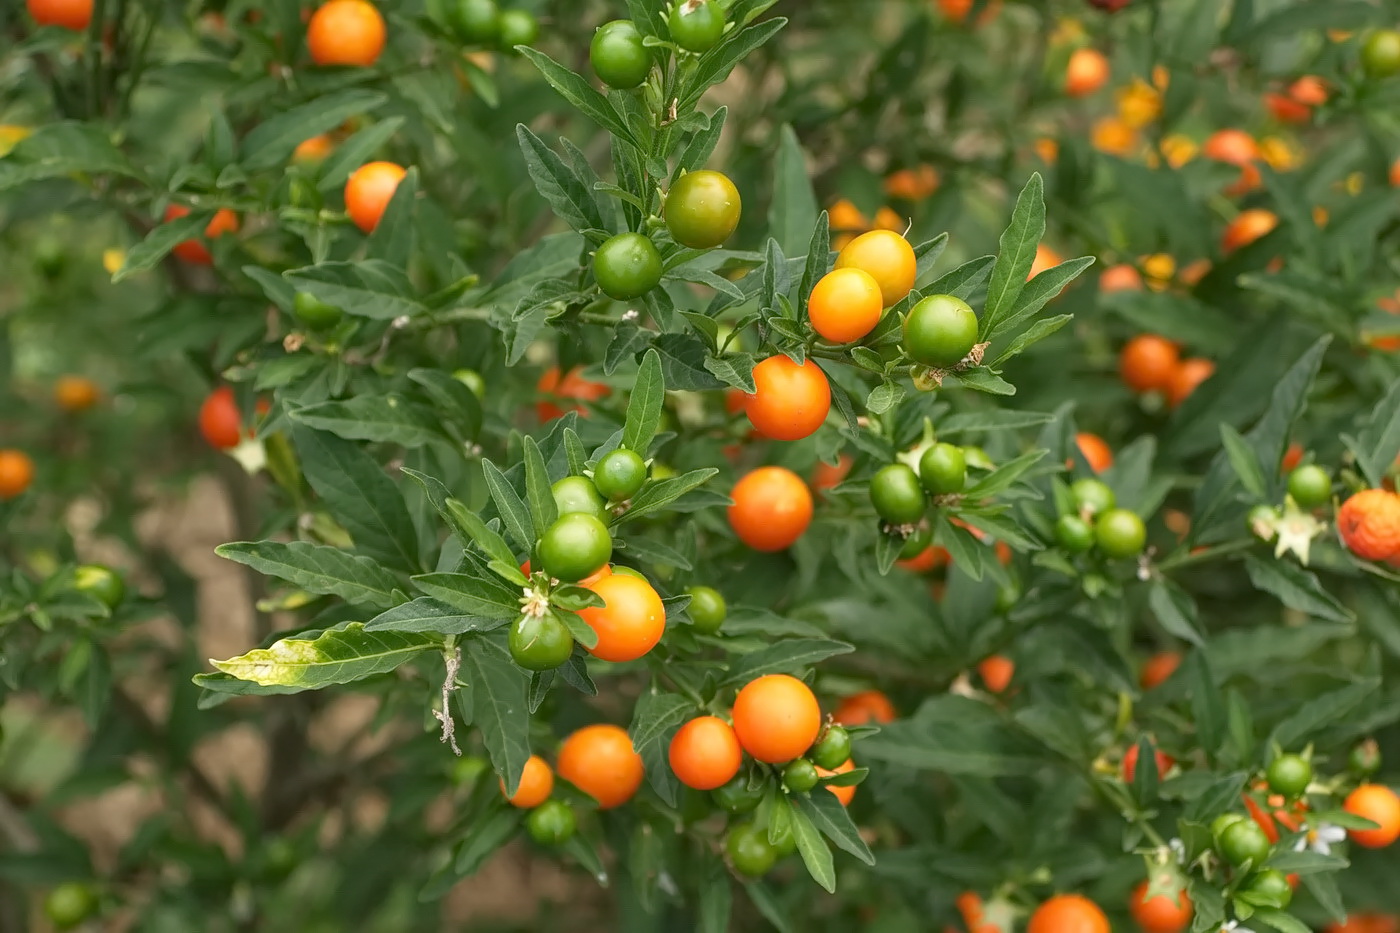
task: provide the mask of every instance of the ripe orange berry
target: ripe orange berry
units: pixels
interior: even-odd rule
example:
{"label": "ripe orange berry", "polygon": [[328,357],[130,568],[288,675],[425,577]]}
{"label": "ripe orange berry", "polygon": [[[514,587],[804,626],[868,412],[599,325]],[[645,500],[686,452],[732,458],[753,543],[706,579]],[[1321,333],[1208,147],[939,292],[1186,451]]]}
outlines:
{"label": "ripe orange berry", "polygon": [[1108,80],[1110,72],[1109,60],[1098,50],[1090,48],[1079,48],[1071,55],[1066,69],[1065,82],[1065,92],[1072,97],[1082,97],[1097,92]]}
{"label": "ripe orange berry", "polygon": [[[534,808],[547,801],[552,792],[554,780],[553,773],[548,764],[537,755],[531,755],[526,763],[515,796],[507,796],[507,801],[513,806],[524,809]],[[505,783],[500,781],[501,794],[506,795]]]}
{"label": "ripe orange berry", "polygon": [[868,690],[855,693],[844,698],[833,715],[836,722],[846,726],[866,725],[872,722],[882,724],[892,721],[897,717],[897,712],[893,704],[885,694],[878,690]]}
{"label": "ripe orange berry", "polygon": [[596,724],[579,729],[566,738],[560,748],[557,765],[558,775],[597,801],[601,810],[612,809],[625,803],[635,795],[643,779],[643,765],[641,757],[636,753],[626,730],[611,724]]}
{"label": "ripe orange berry", "polygon": [[929,546],[912,558],[896,560],[896,566],[907,571],[917,573],[926,573],[941,567],[945,566],[951,562],[951,558],[947,550],[939,546]]}
{"label": "ripe orange berry", "polygon": [[1391,187],[1400,187],[1400,158],[1398,158],[1391,164],[1388,175]]}
{"label": "ripe orange berry", "polygon": [[698,790],[712,790],[725,784],[737,774],[742,764],[742,749],[734,729],[727,723],[715,716],[703,716],[689,721],[678,730],[670,743],[668,756],[671,768],[681,783]]}
{"label": "ripe orange berry", "polygon": [[808,308],[808,314],[813,327],[820,336],[835,343],[849,343],[862,339],[879,324],[883,308],[883,296],[879,285],[870,274],[858,268],[843,268],[833,270],[818,281],[811,292]]}
{"label": "ripe orange berry", "polygon": [[1179,349],[1175,343],[1161,336],[1150,334],[1144,334],[1133,338],[1124,347],[1119,356],[1119,372],[1124,384],[1136,392],[1167,391],[1180,365]]}
{"label": "ripe orange berry", "polygon": [[[1124,781],[1130,783],[1134,782],[1140,752],[1138,747],[1135,743],[1127,748],[1121,761],[1121,773]],[[1159,750],[1154,750],[1153,754],[1159,778],[1163,775],[1175,764],[1175,760],[1170,756]]]}
{"label": "ripe orange berry", "polygon": [[[965,22],[973,6],[974,0],[938,0],[938,5],[942,13],[949,21],[960,24]],[[985,25],[995,18],[1000,8],[1001,0],[990,0],[983,9],[976,21],[976,25],[980,26]]]}
{"label": "ripe orange berry", "polygon": [[1199,385],[1208,379],[1214,373],[1215,365],[1209,360],[1198,358],[1190,358],[1183,361],[1174,375],[1167,389],[1168,401],[1172,408],[1177,407],[1189,397]]}
{"label": "ripe orange berry", "polygon": [[1013,661],[1002,655],[991,655],[978,664],[978,672],[984,684],[990,692],[999,694],[1005,691],[1009,685],[1014,675],[1015,666]]}
{"label": "ripe orange berry", "polygon": [[1222,247],[1225,253],[1229,253],[1252,243],[1271,232],[1277,227],[1279,220],[1276,214],[1266,209],[1256,208],[1243,211],[1228,224],[1222,238]]}
{"label": "ripe orange berry", "polygon": [[850,232],[857,231],[862,232],[870,228],[870,223],[861,211],[849,199],[840,199],[829,208],[829,225],[832,230]]}
{"label": "ripe orange berry", "polygon": [[1373,561],[1385,560],[1400,553],[1400,496],[1383,489],[1367,489],[1352,495],[1339,508],[1336,521],[1338,532],[1344,545],[1361,559]]}
{"label": "ripe orange berry", "polygon": [[323,161],[334,148],[334,142],[328,134],[320,134],[304,140],[295,147],[292,156],[292,161],[299,163],[313,163]]}
{"label": "ripe orange berry", "polygon": [[1265,104],[1274,118],[1283,123],[1306,123],[1311,117],[1312,111],[1311,107],[1294,99],[1287,94],[1267,93],[1263,96]]}
{"label": "ripe orange berry", "polygon": [[1286,450],[1282,459],[1281,466],[1282,471],[1286,473],[1290,472],[1301,464],[1305,452],[1302,446],[1296,442],[1291,442]]}
{"label": "ripe orange berry", "polygon": [[100,392],[95,383],[84,377],[73,375],[65,375],[55,382],[54,395],[57,404],[64,410],[70,412],[84,411],[96,405],[100,398]]}
{"label": "ripe orange berry", "polygon": [[1169,651],[1155,654],[1144,663],[1139,675],[1140,683],[1143,689],[1152,689],[1164,682],[1172,675],[1181,663],[1181,656],[1178,652]]}
{"label": "ripe orange berry", "polygon": [[1033,913],[1026,928],[1026,933],[1110,933],[1110,925],[1102,910],[1092,900],[1076,894],[1061,894],[1052,897],[1042,903]]}
{"label": "ripe orange berry", "polygon": [[86,30],[90,24],[94,5],[93,0],[27,0],[27,10],[38,26],[58,26],[77,31]]}
{"label": "ripe orange berry", "polygon": [[1054,165],[1058,158],[1059,146],[1057,140],[1049,137],[1038,137],[1033,143],[1033,148],[1037,156],[1048,165]]}
{"label": "ripe orange berry", "polygon": [[810,688],[797,678],[784,674],[772,674],[757,678],[747,684],[738,692],[732,711],[734,730],[743,749],[756,759],[769,764],[787,762],[804,754],[817,737],[822,721],[819,705]]}
{"label": "ripe orange berry", "polygon": [[1064,258],[1054,249],[1043,243],[1038,243],[1033,262],[1027,276],[1027,282],[1039,274],[1064,262]]}
{"label": "ripe orange berry", "polygon": [[30,486],[34,473],[34,463],[24,452],[14,449],[0,449],[0,500],[8,500],[18,497]]}
{"label": "ripe orange berry", "polygon": [[730,492],[733,503],[727,512],[730,525],[743,543],[756,550],[766,552],[783,550],[792,545],[805,532],[811,521],[813,510],[812,497],[807,487],[795,473],[782,467],[770,466],[756,469],[743,477]]}
{"label": "ripe orange berry", "polygon": [[1369,912],[1351,913],[1344,922],[1334,922],[1325,927],[1323,933],[1400,933],[1400,919],[1393,915]]}
{"label": "ripe orange berry", "polygon": [[[836,796],[843,806],[849,806],[856,792],[856,786],[838,786],[828,785],[826,789]],[[828,777],[854,770],[855,766],[853,760],[849,759],[831,771],[818,766],[816,770],[819,776]]]}
{"label": "ripe orange berry", "polygon": [[1123,291],[1140,291],[1143,287],[1142,276],[1134,266],[1125,263],[1112,266],[1104,270],[1099,279],[1099,288],[1102,293],[1111,293]]}
{"label": "ripe orange berry", "polygon": [[598,635],[598,645],[588,650],[592,655],[606,661],[621,662],[634,660],[645,655],[660,641],[665,629],[665,608],[660,597],[646,580],[628,574],[610,573],[588,586],[605,601],[605,606],[584,608],[578,612],[580,616]]}
{"label": "ripe orange berry", "polygon": [[854,462],[853,458],[847,454],[841,454],[838,458],[838,462],[834,465],[819,461],[813,471],[811,478],[811,488],[818,493],[834,488],[842,482],[851,470]]}
{"label": "ripe orange berry", "polygon": [[[558,399],[571,399],[585,402],[598,400],[610,394],[611,389],[607,385],[588,380],[581,376],[578,368],[572,369],[561,377],[558,367],[551,367],[541,376],[536,387],[539,392]],[[537,414],[541,421],[549,421],[563,416],[567,410],[585,413],[585,407],[576,403],[561,407],[552,401],[539,401],[536,406]]]}
{"label": "ripe orange berry", "polygon": [[1139,132],[1119,117],[1109,115],[1096,120],[1091,130],[1091,144],[1095,149],[1109,155],[1124,157],[1132,154],[1139,141]]}
{"label": "ripe orange berry", "polygon": [[884,307],[890,307],[904,298],[912,290],[917,272],[917,262],[912,246],[899,233],[888,230],[873,230],[857,237],[840,250],[835,265],[838,269],[852,267],[866,271],[878,284],[882,293]]}
{"label": "ripe orange berry", "polygon": [[238,446],[242,436],[242,418],[231,388],[227,386],[220,386],[212,391],[202,404],[199,414],[199,427],[202,435],[209,444],[217,449],[228,449]]}
{"label": "ripe orange berry", "polygon": [[[207,265],[213,263],[213,256],[205,245],[198,240],[190,239],[178,244],[171,250],[176,257],[190,264]],[[220,209],[214,215],[204,229],[204,236],[209,239],[214,239],[227,233],[236,232],[240,225],[237,215],[229,209]],[[171,204],[165,211],[164,220],[168,222],[190,214],[190,208],[183,205]]]}
{"label": "ripe orange berry", "polygon": [[1076,446],[1093,472],[1097,474],[1111,467],[1114,461],[1113,453],[1106,442],[1099,436],[1088,432],[1081,432],[1076,435]]}
{"label": "ripe orange berry", "polygon": [[747,396],[745,408],[748,419],[763,436],[776,440],[792,441],[808,437],[822,425],[829,413],[831,401],[830,385],[825,374],[814,360],[808,359],[799,365],[783,354],[777,354],[758,363],[752,371],[756,392]]}
{"label": "ripe orange berry", "polygon": [[928,198],[937,190],[940,182],[939,176],[934,166],[923,164],[914,169],[899,169],[885,178],[884,187],[886,194],[892,198],[911,201],[918,201]]}
{"label": "ripe orange berry", "polygon": [[1202,145],[1201,152],[1208,158],[1242,167],[1259,158],[1259,152],[1257,144],[1251,135],[1241,130],[1233,128],[1226,128],[1213,133]]}
{"label": "ripe orange berry", "polygon": [[1347,831],[1352,841],[1365,848],[1382,848],[1390,845],[1400,838],[1400,797],[1388,787],[1375,784],[1366,784],[1357,788],[1348,795],[1343,808],[1348,812],[1379,824],[1378,828],[1358,830],[1353,829]]}
{"label": "ripe orange berry", "polygon": [[330,0],[315,11],[308,24],[307,43],[313,61],[319,65],[340,65],[371,66],[376,62],[384,47],[386,39],[386,29],[384,19],[374,5],[366,0]]}
{"label": "ripe orange berry", "polygon": [[1288,94],[1296,102],[1310,106],[1319,106],[1326,103],[1329,97],[1329,90],[1326,81],[1316,75],[1305,75],[1294,81],[1288,88]]}
{"label": "ripe orange berry", "polygon": [[[376,161],[362,166],[350,175],[344,190],[344,198],[350,218],[366,235],[374,230],[393,197],[398,185],[406,175],[406,169],[394,163],[385,161]],[[347,2],[347,0],[332,0],[332,2]]]}
{"label": "ripe orange berry", "polygon": [[1175,897],[1165,894],[1159,894],[1149,899],[1145,898],[1149,885],[1145,880],[1133,890],[1129,900],[1130,910],[1139,927],[1146,933],[1178,933],[1190,924],[1194,912],[1192,903],[1185,889],[1180,890]]}

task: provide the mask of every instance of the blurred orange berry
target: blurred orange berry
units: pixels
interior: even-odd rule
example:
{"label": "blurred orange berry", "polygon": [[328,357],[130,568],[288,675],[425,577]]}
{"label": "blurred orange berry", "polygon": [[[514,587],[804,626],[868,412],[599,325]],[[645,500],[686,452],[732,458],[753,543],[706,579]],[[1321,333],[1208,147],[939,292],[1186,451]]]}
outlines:
{"label": "blurred orange berry", "polygon": [[1167,389],[1170,406],[1175,408],[1194,392],[1196,388],[1213,374],[1215,366],[1212,361],[1201,358],[1192,358],[1182,361]]}
{"label": "blurred orange berry", "polygon": [[1110,68],[1108,59],[1098,50],[1090,48],[1080,48],[1073,52],[1067,64],[1065,79],[1065,92],[1072,97],[1084,97],[1096,92],[1109,80]]}
{"label": "blurred orange berry", "polygon": [[1099,290],[1104,293],[1111,293],[1123,291],[1140,291],[1143,286],[1142,277],[1137,268],[1130,264],[1123,263],[1106,268],[1099,278]]}
{"label": "blurred orange berry", "polygon": [[1273,212],[1262,208],[1253,208],[1241,212],[1227,227],[1222,238],[1222,248],[1227,254],[1254,242],[1271,232],[1277,227],[1279,219]]}
{"label": "blurred orange berry", "polygon": [[1094,123],[1091,134],[1091,142],[1094,148],[1106,154],[1118,156],[1128,156],[1138,144],[1138,133],[1117,116],[1104,116]]}

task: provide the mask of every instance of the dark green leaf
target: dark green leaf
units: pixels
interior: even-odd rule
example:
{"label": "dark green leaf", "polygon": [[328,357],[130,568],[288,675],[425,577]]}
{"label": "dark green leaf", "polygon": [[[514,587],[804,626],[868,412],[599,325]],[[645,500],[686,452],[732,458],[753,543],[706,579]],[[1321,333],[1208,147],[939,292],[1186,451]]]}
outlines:
{"label": "dark green leaf", "polygon": [[429,634],[398,632],[367,632],[363,623],[351,623],[343,629],[326,631],[313,640],[293,638],[280,639],[267,649],[256,649],[238,657],[212,663],[222,672],[264,686],[283,686],[311,689],[347,683],[393,670],[405,662],[442,645],[442,639]]}
{"label": "dark green leaf", "polygon": [[[443,635],[460,635],[470,632],[484,632],[500,627],[512,619],[518,611],[485,614],[477,612],[466,612],[431,597],[420,597],[383,612],[365,624],[366,631],[395,631],[415,633],[433,633]],[[517,608],[502,606],[503,610]]]}
{"label": "dark green leaf", "polygon": [[287,543],[265,541],[228,543],[216,547],[215,552],[221,556],[253,568],[259,572],[285,580],[310,593],[337,596],[352,604],[362,604],[381,609],[396,605],[402,600],[394,593],[400,586],[395,575],[368,557],[353,555],[337,548],[296,541]]}
{"label": "dark green leaf", "polygon": [[[981,340],[990,339],[987,335],[996,333],[1004,320],[1009,318],[1024,288],[1035,257],[1037,246],[1045,230],[1045,209],[1043,195],[1043,181],[1038,172],[1033,174],[1018,196],[1009,224],[999,239],[999,251],[992,275],[980,321]],[[1082,271],[1082,267],[1073,271],[1069,278]]]}

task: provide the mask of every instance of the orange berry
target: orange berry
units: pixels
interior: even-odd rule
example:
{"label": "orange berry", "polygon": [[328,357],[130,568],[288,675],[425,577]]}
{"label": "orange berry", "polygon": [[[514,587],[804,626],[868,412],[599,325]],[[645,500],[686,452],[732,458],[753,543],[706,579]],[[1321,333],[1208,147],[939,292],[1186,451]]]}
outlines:
{"label": "orange berry", "polygon": [[1329,95],[1328,84],[1320,76],[1306,75],[1297,79],[1289,86],[1288,91],[1289,96],[1298,103],[1310,106],[1319,106],[1327,102]]}
{"label": "orange berry", "polygon": [[885,179],[884,186],[885,193],[892,198],[911,201],[918,201],[926,199],[936,191],[940,182],[939,175],[932,165],[923,164],[914,169],[901,169],[892,173]]}
{"label": "orange berry", "polygon": [[1033,148],[1038,157],[1047,164],[1053,165],[1057,162],[1059,147],[1057,140],[1049,137],[1039,137],[1033,143]]}
{"label": "orange berry", "polygon": [[783,354],[777,354],[762,361],[753,368],[753,375],[756,391],[746,397],[746,413],[749,420],[762,435],[771,439],[789,441],[802,439],[811,435],[823,424],[830,410],[831,398],[829,381],[821,368],[814,360],[808,359],[799,365]]}
{"label": "orange berry", "polygon": [[292,161],[299,163],[311,163],[323,161],[334,148],[334,142],[328,134],[321,134],[304,140],[295,147],[292,156]]}
{"label": "orange berry", "polygon": [[75,31],[82,31],[88,28],[92,18],[94,5],[93,0],[27,0],[26,6],[30,15],[38,26],[58,26]]}
{"label": "orange berry", "polygon": [[864,270],[874,278],[881,290],[885,307],[890,307],[904,298],[912,290],[917,272],[917,263],[912,246],[899,233],[887,230],[874,230],[858,236],[840,250],[835,265],[837,269],[851,267]]}
{"label": "orange berry", "polygon": [[242,418],[232,388],[228,386],[221,386],[214,389],[206,398],[201,406],[198,418],[199,428],[204,439],[215,449],[229,449],[238,446],[242,437]]}
{"label": "orange berry", "polygon": [[1137,146],[1139,139],[1138,132],[1119,117],[1115,116],[1105,116],[1095,122],[1091,130],[1091,143],[1094,148],[1106,154],[1122,157],[1130,155]]}
{"label": "orange berry", "polygon": [[1400,187],[1400,158],[1397,158],[1391,165],[1389,171],[1389,182],[1392,187]]}
{"label": "orange berry", "polygon": [[[607,385],[585,379],[576,367],[561,377],[558,367],[551,367],[540,377],[536,387],[540,393],[561,400],[570,399],[585,402],[596,401],[610,394],[611,389]],[[571,404],[562,408],[553,401],[541,401],[536,404],[537,414],[541,421],[549,421],[563,416],[567,410],[585,414],[585,408],[579,404]]]}
{"label": "orange berry", "polygon": [[1255,208],[1243,211],[1233,219],[1227,227],[1222,238],[1222,247],[1225,253],[1229,253],[1254,242],[1271,232],[1277,227],[1279,220],[1276,214],[1266,209]]}
{"label": "orange berry", "polygon": [[1124,263],[1106,268],[1099,278],[1099,290],[1104,293],[1111,293],[1123,291],[1140,291],[1143,287],[1143,282],[1141,274],[1133,265]]}
{"label": "orange berry", "polygon": [[668,757],[671,768],[681,783],[698,790],[712,790],[726,783],[738,773],[742,763],[742,749],[734,729],[727,723],[715,716],[703,716],[689,721],[678,730],[670,743]]}
{"label": "orange berry", "polygon": [[1182,361],[1167,388],[1168,401],[1171,407],[1177,407],[1194,392],[1197,387],[1213,375],[1215,366],[1212,361],[1201,358],[1190,358]]}
{"label": "orange berry", "polygon": [[1036,908],[1031,917],[1026,928],[1026,933],[1110,933],[1110,925],[1102,910],[1092,900],[1076,894],[1062,894],[1051,897]]}
{"label": "orange berry", "polygon": [[1161,336],[1150,334],[1144,334],[1133,338],[1124,347],[1119,356],[1119,373],[1125,385],[1137,392],[1166,391],[1180,366],[1179,349],[1175,343]]}
{"label": "orange berry", "polygon": [[1370,561],[1386,560],[1400,553],[1400,496],[1383,489],[1367,489],[1353,495],[1344,502],[1337,512],[1336,525],[1342,542],[1357,556]]}
{"label": "orange berry", "polygon": [[1190,924],[1194,912],[1192,903],[1185,889],[1180,890],[1175,898],[1167,894],[1159,894],[1147,900],[1148,881],[1143,881],[1133,890],[1129,900],[1130,911],[1138,925],[1146,933],[1178,933]]}
{"label": "orange berry", "polygon": [[1090,48],[1080,48],[1073,52],[1067,64],[1065,79],[1065,92],[1071,97],[1081,97],[1089,95],[1100,89],[1108,80],[1110,72],[1109,60],[1100,51]]}
{"label": "orange berry", "polygon": [[[974,0],[937,0],[940,10],[949,21],[960,24],[965,22],[973,6]],[[985,6],[976,21],[976,25],[985,25],[995,18],[1000,8],[1001,0],[991,0]]]}
{"label": "orange berry", "polygon": [[727,513],[730,524],[741,541],[751,548],[761,551],[779,551],[791,546],[805,532],[811,521],[813,510],[812,496],[807,487],[795,473],[782,467],[770,466],[756,469],[741,478],[730,493],[733,503]]}
{"label": "orange berry", "polygon": [[[344,188],[344,198],[350,218],[364,233],[369,234],[375,229],[393,197],[398,185],[406,175],[406,170],[397,164],[385,161],[376,161],[362,166],[351,174]],[[332,2],[345,2],[345,0],[332,0]]]}
{"label": "orange berry", "polygon": [[738,693],[732,711],[734,730],[742,747],[755,759],[770,764],[787,762],[804,754],[816,738],[823,722],[818,702],[809,687],[797,678],[784,674],[773,674],[759,677],[745,685]]}
{"label": "orange berry", "polygon": [[1181,655],[1174,651],[1166,651],[1154,655],[1145,662],[1140,672],[1139,679],[1143,689],[1152,689],[1164,682],[1172,675],[1181,663]]}
{"label": "orange berry", "polygon": [[[849,806],[856,792],[856,786],[840,786],[828,785],[826,789],[836,796],[843,806]],[[827,770],[819,766],[815,768],[820,777],[829,777],[854,770],[855,766],[853,760],[849,759],[833,770]]]}
{"label": "orange berry", "polygon": [[600,808],[606,810],[621,806],[635,795],[643,779],[643,761],[636,752],[626,730],[614,725],[597,724],[581,728],[567,737],[560,748],[557,766],[558,775],[597,801]]}
{"label": "orange berry", "polygon": [[591,607],[580,610],[578,614],[598,636],[598,643],[588,652],[599,659],[615,662],[631,661],[644,656],[660,641],[665,629],[665,608],[659,595],[646,580],[627,574],[609,573],[588,587],[605,601],[604,607]]}
{"label": "orange berry", "polygon": [[1400,797],[1388,787],[1375,784],[1366,784],[1357,788],[1348,795],[1343,808],[1348,812],[1379,824],[1378,828],[1347,831],[1352,841],[1365,848],[1382,848],[1390,845],[1400,838]]}
{"label": "orange berry", "polygon": [[833,488],[840,484],[850,472],[854,462],[852,457],[846,454],[842,454],[838,457],[838,461],[834,466],[820,460],[813,471],[810,482],[812,490],[819,493]]}
{"label": "orange berry", "polygon": [[386,39],[386,26],[382,16],[372,3],[362,0],[330,0],[312,14],[307,31],[307,44],[313,61],[319,65],[338,65],[371,66],[376,62],[384,47]]}
{"label": "orange berry", "polygon": [[822,277],[813,288],[808,305],[808,315],[813,327],[820,336],[835,343],[849,343],[862,339],[879,324],[883,308],[883,296],[879,285],[870,274],[858,268],[843,268],[834,270]]}
{"label": "orange berry", "polygon": [[1102,438],[1094,434],[1086,432],[1076,433],[1076,446],[1094,473],[1100,473],[1112,466],[1114,461],[1112,450]]}
{"label": "orange berry", "polygon": [[866,690],[844,697],[833,716],[836,722],[848,726],[866,725],[872,722],[882,724],[892,721],[897,717],[897,712],[893,704],[885,694],[878,690]]}
{"label": "orange berry", "polygon": [[1291,442],[1286,450],[1282,460],[1281,466],[1283,472],[1290,472],[1301,464],[1305,452],[1302,446],[1296,442]]}
{"label": "orange berry", "polygon": [[30,485],[34,475],[34,464],[27,454],[15,449],[0,449],[0,500],[7,500],[19,497]]}
{"label": "orange berry", "polygon": [[[205,245],[198,240],[193,239],[182,242],[173,247],[172,252],[176,257],[190,264],[208,265],[213,262],[213,256]],[[229,209],[220,209],[214,215],[204,229],[204,236],[209,239],[214,239],[227,233],[236,232],[240,225],[237,215]],[[171,204],[165,211],[164,220],[168,222],[186,216],[192,211],[184,205]]]}
{"label": "orange berry", "polygon": [[1031,280],[1040,273],[1063,263],[1064,259],[1056,250],[1043,243],[1038,243],[1032,265],[1027,276],[1027,281]]}
{"label": "orange berry", "polygon": [[866,231],[870,225],[868,220],[859,209],[850,200],[842,199],[834,203],[828,210],[830,228],[834,231]]}
{"label": "orange berry", "polygon": [[978,664],[978,672],[984,684],[990,692],[999,694],[1005,691],[1013,677],[1015,666],[1013,661],[1002,655],[991,655]]}
{"label": "orange berry", "polygon": [[[537,755],[532,755],[527,759],[515,796],[507,796],[507,801],[513,806],[524,809],[534,808],[545,802],[552,792],[554,780],[553,773],[547,763]],[[502,794],[507,795],[503,779],[500,784]]]}
{"label": "orange berry", "polygon": [[57,404],[66,411],[77,412],[92,408],[99,401],[101,393],[95,383],[84,377],[73,375],[65,375],[55,382],[54,395]]}
{"label": "orange berry", "polygon": [[901,233],[908,225],[906,219],[889,207],[880,207],[874,218],[873,225],[879,229]]}
{"label": "orange berry", "polygon": [[897,560],[895,565],[902,569],[916,573],[926,573],[948,564],[951,559],[949,553],[943,548],[939,546],[929,546],[913,558]]}
{"label": "orange berry", "polygon": [[1305,123],[1311,118],[1312,108],[1304,103],[1300,102],[1285,94],[1273,93],[1265,93],[1264,98],[1265,104],[1274,118],[1283,123]]}
{"label": "orange berry", "polygon": [[1213,133],[1204,143],[1201,150],[1202,154],[1211,159],[1242,167],[1259,158],[1259,152],[1257,144],[1251,135],[1239,129],[1227,128]]}
{"label": "orange berry", "polygon": [[1323,933],[1400,933],[1400,919],[1393,915],[1369,912],[1349,914],[1344,922],[1334,922],[1325,927]]}

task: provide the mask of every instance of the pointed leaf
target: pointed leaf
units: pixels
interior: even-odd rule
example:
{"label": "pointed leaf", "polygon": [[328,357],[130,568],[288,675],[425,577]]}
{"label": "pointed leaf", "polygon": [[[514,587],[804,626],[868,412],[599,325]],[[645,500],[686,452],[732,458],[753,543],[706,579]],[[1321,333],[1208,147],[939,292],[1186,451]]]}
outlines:
{"label": "pointed leaf", "polygon": [[344,684],[393,670],[402,664],[430,650],[441,647],[442,639],[428,634],[392,632],[368,632],[362,623],[350,623],[345,629],[327,631],[313,640],[292,638],[282,639],[265,649],[256,649],[236,658],[210,662],[222,672],[264,686],[271,685],[313,689],[335,684]]}
{"label": "pointed leaf", "polygon": [[248,566],[259,572],[285,580],[310,593],[337,596],[352,604],[361,604],[383,609],[398,604],[401,600],[395,593],[400,583],[395,575],[368,557],[350,554],[338,548],[302,542],[236,542],[220,545],[214,550],[218,555]]}

